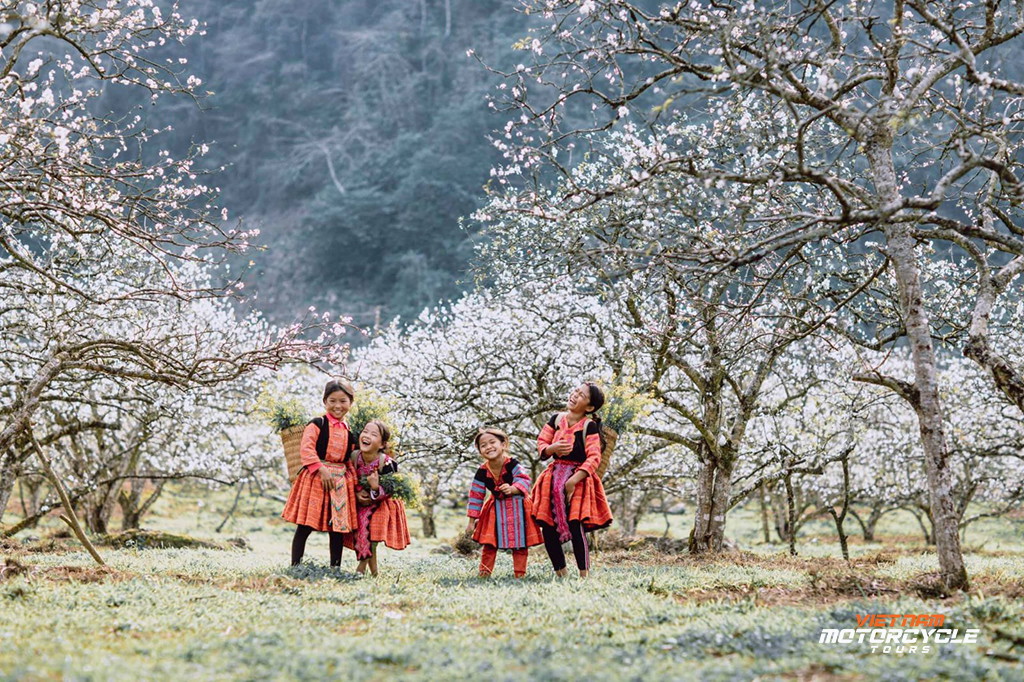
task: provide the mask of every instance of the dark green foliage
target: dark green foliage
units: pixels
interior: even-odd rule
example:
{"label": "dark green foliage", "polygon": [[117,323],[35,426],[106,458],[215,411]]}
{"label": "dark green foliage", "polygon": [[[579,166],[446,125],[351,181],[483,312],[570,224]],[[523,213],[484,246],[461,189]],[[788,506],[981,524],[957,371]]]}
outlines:
{"label": "dark green foliage", "polygon": [[255,256],[249,287],[258,289],[260,306],[278,319],[289,320],[311,304],[356,316],[356,324],[370,326],[398,314],[407,316],[458,291],[471,254],[469,238],[458,223],[478,206],[491,169],[501,158],[486,137],[505,123],[483,100],[496,82],[466,51],[473,48],[493,63],[509,65],[525,59],[510,46],[525,35],[528,19],[507,3],[494,0],[348,0],[195,0],[181,10],[207,23],[207,35],[175,48],[174,57],[185,57],[210,94],[199,107],[179,101],[147,110],[155,127],[174,125],[174,152],[180,154],[194,142],[213,142],[208,167],[228,166],[214,179],[231,214],[264,231],[260,241],[273,247]]}
{"label": "dark green foliage", "polygon": [[[380,476],[379,484],[386,494],[402,501],[409,507],[414,508],[418,506],[418,500],[419,492],[415,482],[407,476],[397,473],[387,473]],[[365,488],[369,487],[365,476],[359,479],[359,484]]]}

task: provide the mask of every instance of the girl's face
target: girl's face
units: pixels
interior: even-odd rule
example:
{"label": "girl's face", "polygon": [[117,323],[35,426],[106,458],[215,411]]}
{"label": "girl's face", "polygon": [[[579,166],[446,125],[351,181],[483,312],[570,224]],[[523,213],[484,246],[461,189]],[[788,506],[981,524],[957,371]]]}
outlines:
{"label": "girl's face", "polygon": [[359,437],[360,450],[364,452],[373,452],[378,450],[383,446],[382,435],[378,426],[372,423],[366,425],[363,429]]}
{"label": "girl's face", "polygon": [[340,420],[346,416],[352,405],[352,401],[350,397],[342,391],[333,391],[324,401],[325,408],[328,414]]}
{"label": "girl's face", "polygon": [[477,445],[481,456],[488,461],[494,461],[499,459],[503,456],[505,449],[505,443],[496,435],[489,433],[485,433],[479,437]]}
{"label": "girl's face", "polygon": [[567,401],[567,407],[569,411],[581,413],[588,413],[591,405],[590,400],[590,394],[589,387],[585,384],[577,387],[570,392]]}

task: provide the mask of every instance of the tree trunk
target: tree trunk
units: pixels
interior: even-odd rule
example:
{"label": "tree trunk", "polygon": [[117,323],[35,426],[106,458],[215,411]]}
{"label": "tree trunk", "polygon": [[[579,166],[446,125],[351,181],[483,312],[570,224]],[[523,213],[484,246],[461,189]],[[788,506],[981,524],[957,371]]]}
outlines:
{"label": "tree trunk", "polygon": [[877,524],[886,511],[879,507],[874,507],[866,520],[862,522],[858,519],[862,529],[862,535],[865,542],[876,542],[875,535]]}
{"label": "tree trunk", "polygon": [[[891,223],[884,226],[888,253],[898,285],[901,311],[914,365],[915,405],[924,452],[930,495],[931,513],[942,582],[949,589],[967,589],[968,581],[959,539],[958,521],[953,500],[949,461],[938,384],[935,355],[931,337],[930,321],[924,304],[920,270],[910,225],[903,223]],[[898,185],[891,154],[892,129],[887,120],[879,122],[876,136],[865,145],[876,190],[882,209],[899,204]]]}
{"label": "tree trunk", "polygon": [[720,552],[723,548],[726,518],[731,492],[732,464],[725,465],[708,456],[702,464],[698,477],[697,503],[694,526],[690,534],[689,547],[691,553]]}
{"label": "tree trunk", "polygon": [[[774,527],[779,541],[783,543],[788,543],[793,532],[788,511],[785,495],[773,489],[769,494],[768,499],[772,514],[772,524]],[[778,484],[773,483],[773,487]],[[784,484],[782,489],[785,490]]]}
{"label": "tree trunk", "polygon": [[630,486],[621,491],[618,497],[618,504],[615,513],[616,524],[624,535],[631,536],[636,534],[636,517],[631,511],[632,507],[631,500],[634,492]]}
{"label": "tree trunk", "polygon": [[789,535],[789,552],[791,556],[796,556],[797,552],[795,546],[796,524],[796,506],[794,496],[794,490],[792,484],[791,475],[787,475],[784,480],[786,492],[787,512]]}
{"label": "tree trunk", "polygon": [[910,508],[909,510],[918,522],[924,539],[927,545],[935,545],[935,539],[934,526],[929,516],[929,509],[923,507],[918,509]]}
{"label": "tree trunk", "polygon": [[425,538],[436,538],[436,522],[434,514],[434,505],[429,505],[422,503],[419,511],[421,519],[422,531]]}
{"label": "tree trunk", "polygon": [[165,478],[158,481],[153,492],[143,502],[142,498],[146,481],[138,479],[131,479],[126,487],[121,490],[117,500],[122,510],[122,530],[138,530],[141,526],[141,518],[145,515],[160,496],[166,482]]}
{"label": "tree trunk", "polygon": [[763,540],[764,544],[770,544],[771,542],[767,509],[768,505],[767,500],[767,492],[763,483],[759,487],[760,494],[759,498],[760,504],[760,511]]}
{"label": "tree trunk", "polygon": [[874,543],[874,531],[878,526],[881,519],[891,510],[880,507],[871,507],[871,510],[866,519],[861,517],[855,509],[851,508],[850,513],[860,526],[860,534],[865,543]]}
{"label": "tree trunk", "polygon": [[841,515],[834,512],[834,510],[829,510],[834,520],[840,544],[841,552],[844,559],[849,563],[850,559],[848,545],[848,537],[844,529],[844,520]]}
{"label": "tree trunk", "polygon": [[46,362],[23,390],[18,395],[11,410],[6,416],[6,421],[0,433],[0,452],[8,451],[15,439],[26,431],[26,425],[38,407],[40,396],[49,384],[63,369],[66,358],[64,352],[59,352]]}
{"label": "tree trunk", "polygon": [[37,514],[40,508],[41,503],[40,498],[44,488],[45,479],[38,476],[21,476],[20,481],[23,492],[27,492],[27,496],[23,500],[23,516],[26,517],[32,516]]}
{"label": "tree trunk", "polygon": [[85,517],[87,526],[90,531],[97,534],[107,534],[109,517],[112,512],[112,507],[108,510],[104,504],[93,504],[88,507]]}
{"label": "tree trunk", "polygon": [[17,477],[16,472],[17,467],[13,453],[8,451],[0,455],[0,522],[2,522],[4,514],[14,488]]}
{"label": "tree trunk", "polygon": [[850,558],[848,546],[848,537],[845,532],[844,525],[845,520],[850,508],[850,480],[849,457],[853,449],[852,447],[846,450],[841,460],[843,475],[843,496],[841,509],[837,512],[834,506],[829,505],[828,510],[832,517],[835,523],[840,544],[842,555],[845,561],[849,562]]}

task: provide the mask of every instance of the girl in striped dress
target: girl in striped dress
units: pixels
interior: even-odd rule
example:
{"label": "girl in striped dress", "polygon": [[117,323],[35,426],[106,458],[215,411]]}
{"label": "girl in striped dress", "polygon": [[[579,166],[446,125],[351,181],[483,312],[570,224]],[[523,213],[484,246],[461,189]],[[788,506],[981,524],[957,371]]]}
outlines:
{"label": "girl in striped dress", "polygon": [[588,382],[573,390],[568,397],[566,412],[553,415],[540,432],[537,443],[541,459],[553,458],[552,462],[538,477],[531,495],[536,523],[541,526],[545,546],[556,574],[563,578],[567,573],[566,560],[561,544],[571,540],[580,577],[587,577],[590,567],[589,550],[585,533],[609,526],[612,521],[612,514],[597,470],[601,462],[602,448],[599,417],[595,414],[604,403],[604,394],[597,385]]}
{"label": "girl in striped dress", "polygon": [[378,575],[377,551],[378,542],[382,542],[391,549],[402,550],[410,544],[405,508],[401,500],[390,497],[380,485],[380,475],[398,472],[398,465],[386,452],[391,432],[381,420],[372,420],[366,424],[359,437],[359,450],[354,457],[358,524],[355,533],[345,537],[345,545],[355,549],[359,562],[357,571],[363,575],[368,567],[373,576]]}
{"label": "girl in striped dress", "polygon": [[357,526],[354,471],[350,465],[350,456],[356,445],[344,419],[353,404],[354,390],[347,381],[333,380],[326,383],[323,398],[326,414],[312,421],[305,427],[300,448],[301,468],[294,482],[282,515],[284,519],[297,525],[292,544],[291,562],[294,566],[301,562],[308,537],[314,531],[329,532],[330,566],[340,566],[345,534],[351,533]]}
{"label": "girl in striped dress", "polygon": [[[493,570],[498,549],[508,549],[512,551],[514,576],[518,579],[526,575],[529,547],[543,543],[541,535],[532,517],[532,510],[529,494],[531,479],[525,470],[515,459],[508,457],[508,435],[495,428],[481,428],[473,441],[485,463],[478,470],[471,485],[467,513],[470,519],[466,530],[482,547],[479,577],[489,577]],[[488,491],[492,494],[484,501]]]}

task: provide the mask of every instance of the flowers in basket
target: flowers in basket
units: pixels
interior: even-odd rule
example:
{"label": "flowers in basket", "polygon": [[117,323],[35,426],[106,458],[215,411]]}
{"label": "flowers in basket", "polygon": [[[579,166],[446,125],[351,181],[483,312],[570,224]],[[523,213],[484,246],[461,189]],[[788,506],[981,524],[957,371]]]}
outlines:
{"label": "flowers in basket", "polygon": [[307,406],[300,399],[266,391],[257,398],[255,410],[262,420],[280,434],[284,453],[285,465],[289,481],[294,481],[301,466],[300,448],[303,431],[309,419]]}
{"label": "flowers in basket", "polygon": [[260,395],[256,404],[256,411],[260,418],[277,432],[281,432],[297,426],[304,427],[309,420],[307,407],[299,398],[276,395],[267,392]]}

